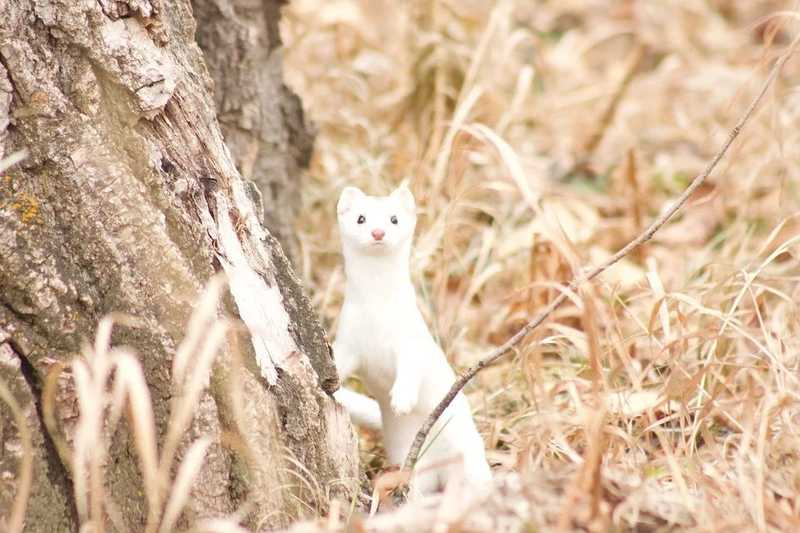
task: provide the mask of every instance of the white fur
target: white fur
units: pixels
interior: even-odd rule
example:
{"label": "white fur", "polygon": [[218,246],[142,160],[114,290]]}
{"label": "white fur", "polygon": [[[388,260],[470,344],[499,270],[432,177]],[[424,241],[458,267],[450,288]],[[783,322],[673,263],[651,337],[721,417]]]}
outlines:
{"label": "white fur", "polygon": [[381,430],[382,428],[380,407],[376,401],[363,395],[345,388],[341,388],[334,393],[334,395],[337,401],[343,405],[348,412],[353,423],[374,430]]}
{"label": "white fur", "polygon": [[[337,208],[347,280],[336,340],[333,347],[337,366],[341,379],[357,372],[379,407],[388,459],[392,464],[402,464],[420,427],[453,384],[455,377],[442,351],[431,335],[417,306],[415,291],[409,276],[409,259],[416,218],[414,197],[406,187],[400,187],[387,197],[370,197],[353,186],[342,191]],[[486,486],[491,479],[482,439],[475,426],[466,396],[459,394],[443,414],[430,433],[416,467],[412,486],[416,493],[428,494],[441,488],[448,479],[462,479],[478,488]],[[344,404],[356,422],[370,425],[378,414],[369,399],[350,391],[338,391],[335,397]],[[373,236],[373,230],[383,230],[385,234],[379,243]],[[391,216],[397,216],[397,225],[391,222]],[[358,224],[359,217],[364,217],[364,223]]]}

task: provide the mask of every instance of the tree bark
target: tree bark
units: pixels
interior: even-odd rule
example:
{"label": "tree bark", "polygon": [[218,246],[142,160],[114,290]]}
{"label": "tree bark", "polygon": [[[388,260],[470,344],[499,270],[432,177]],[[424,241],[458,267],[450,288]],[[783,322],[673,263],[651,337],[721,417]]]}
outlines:
{"label": "tree bark", "polygon": [[282,245],[285,253],[292,260],[298,259],[292,225],[299,205],[300,186],[298,169],[307,167],[312,152],[313,136],[310,126],[306,123],[299,98],[284,85],[282,74],[282,49],[278,25],[280,1],[244,0],[191,0],[197,24],[197,42],[203,50],[210,74],[215,84],[214,94],[218,117],[226,143],[242,176],[256,184],[263,200],[265,224]]}
{"label": "tree bark", "polygon": [[[0,378],[11,390],[27,421],[33,438],[34,474],[26,521],[31,531],[77,531],[69,458],[60,456],[43,420],[41,390],[51,368],[80,354],[82,341],[92,338],[99,319],[112,311],[136,316],[139,327],[116,327],[111,343],[135,347],[151,391],[158,434],[164,436],[171,393],[169,367],[199,292],[212,275],[221,269],[234,274],[228,311],[239,312],[251,328],[248,340],[237,343],[247,368],[239,377],[241,402],[232,401],[229,392],[235,343],[229,344],[217,360],[208,393],[200,400],[186,443],[204,433],[214,439],[184,515],[184,523],[233,511],[246,500],[254,504],[246,521],[253,527],[282,526],[309,507],[323,511],[332,492],[353,490],[358,477],[356,441],[347,417],[329,397],[339,383],[324,334],[276,239],[259,224],[254,188],[237,170],[234,157],[246,175],[265,178],[267,219],[285,238],[291,223],[290,197],[297,194],[297,170],[307,162],[311,139],[304,130],[298,100],[282,85],[277,35],[278,1],[146,0],[7,0],[0,9],[0,159],[23,147],[29,157],[0,176]],[[105,483],[130,531],[142,530],[147,511],[136,454],[124,423],[111,440]],[[0,413],[0,509],[8,509],[18,489],[18,470],[22,456],[19,429],[5,405]],[[59,380],[56,414],[67,442],[78,414],[71,379]],[[217,119],[212,78],[196,41],[192,5],[199,15],[201,42],[220,53],[209,60],[217,83],[216,104],[226,125],[223,132]],[[233,435],[247,446],[247,455],[223,443],[223,435]],[[246,27],[264,26],[254,41],[248,41]],[[240,58],[248,67],[232,67]],[[224,57],[223,49],[241,54]]]}

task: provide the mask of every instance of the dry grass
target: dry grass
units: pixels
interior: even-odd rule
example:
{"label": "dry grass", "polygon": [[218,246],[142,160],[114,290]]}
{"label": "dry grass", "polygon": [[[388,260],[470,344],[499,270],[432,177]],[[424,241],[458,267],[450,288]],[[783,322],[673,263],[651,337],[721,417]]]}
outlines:
{"label": "dry grass", "polygon": [[[379,194],[408,179],[422,210],[414,263],[425,314],[455,367],[466,367],[502,343],[559,294],[582,265],[599,263],[628,241],[671,202],[716,151],[736,117],[753,96],[770,65],[798,31],[794,1],[593,1],[453,0],[433,2],[374,0],[293,0],[284,23],[287,77],[301,94],[320,130],[299,228],[305,282],[328,326],[334,329],[343,283],[334,212],[335,199],[344,184],[357,184]],[[452,487],[423,506],[410,505],[369,518],[354,515],[350,502],[334,502],[328,517],[295,526],[297,531],[354,529],[376,531],[607,530],[788,531],[800,529],[800,267],[800,128],[800,94],[790,82],[800,74],[800,61],[793,60],[721,167],[674,222],[643,248],[582,289],[509,358],[479,374],[468,390],[495,469],[497,489],[481,503]],[[129,349],[109,346],[115,316],[100,322],[94,345],[69,364],[55,364],[43,387],[43,415],[62,460],[69,465],[82,531],[126,530],[105,482],[108,442],[124,415],[131,428],[147,500],[147,532],[175,531],[210,442],[206,437],[181,448],[216,353],[233,323],[216,319],[220,284],[215,281],[199,305],[172,365],[175,392],[164,442],[157,446],[151,401],[138,360]],[[64,439],[55,426],[56,388],[66,374],[73,380],[80,416]],[[23,453],[16,499],[0,526],[21,531],[31,484],[31,453]],[[32,448],[19,407],[1,382],[0,400],[14,415],[24,451]],[[375,472],[383,468],[377,436],[362,435],[364,460]],[[196,531],[243,531],[238,515],[197,523]],[[295,472],[310,493],[322,491],[297,462]]]}
{"label": "dry grass", "polygon": [[[220,435],[204,434],[191,441],[193,419],[200,413],[203,394],[210,385],[215,359],[227,342],[225,393],[231,402],[237,426],[246,423],[240,375],[245,371],[238,350],[239,334],[248,331],[246,325],[233,318],[219,316],[219,301],[228,284],[222,275],[211,279],[194,308],[183,339],[177,348],[171,370],[172,385],[168,417],[164,422],[164,434],[159,435],[156,425],[156,412],[139,355],[131,347],[111,345],[113,328],[119,324],[131,327],[142,327],[138,320],[126,315],[112,314],[99,321],[93,344],[85,343],[80,354],[68,362],[52,361],[42,389],[42,415],[58,455],[69,472],[73,487],[73,499],[80,533],[127,532],[132,517],[124,515],[110,486],[114,482],[112,446],[113,439],[130,437],[130,445],[137,459],[142,485],[129,487],[130,492],[144,495],[146,511],[141,531],[145,533],[168,533],[176,531],[191,531],[197,533],[248,533],[243,526],[266,495],[251,491],[229,516],[207,518],[191,517],[191,530],[181,518],[188,504],[196,497],[200,474],[211,445],[224,445],[252,468],[253,477],[265,474],[276,476],[271,458],[260,456],[237,431],[225,431]],[[0,513],[0,532],[19,533],[42,525],[25,521],[32,489],[34,452],[25,414],[6,384],[0,379],[0,406],[9,409],[14,419],[22,454],[16,477],[17,488],[12,506]],[[296,500],[299,516],[319,516],[320,510],[308,502],[325,502],[330,499],[305,466],[286,449],[284,458],[287,463],[286,472],[293,480],[272,489],[284,491],[286,498]],[[271,520],[289,509],[271,509],[271,515],[255,528],[259,531],[276,527]],[[196,505],[190,515],[205,510]],[[71,410],[75,416],[58,417]],[[128,429],[120,431],[124,419]],[[277,523],[286,523],[282,515]]]}
{"label": "dry grass", "polygon": [[[55,364],[47,377],[43,395],[43,409],[50,434],[54,436],[59,454],[68,466],[74,486],[74,499],[81,531],[101,533],[111,525],[114,531],[128,531],[125,520],[106,487],[109,445],[123,415],[127,415],[142,477],[141,492],[146,496],[147,510],[145,532],[166,533],[173,531],[191,494],[192,487],[212,440],[205,435],[187,445],[185,437],[203,391],[208,386],[212,364],[231,327],[230,322],[217,318],[217,304],[224,286],[220,277],[212,281],[199,301],[173,362],[172,374],[174,391],[167,428],[159,453],[153,406],[141,364],[136,354],[129,348],[111,346],[111,335],[115,322],[136,326],[134,319],[123,316],[109,316],[100,321],[93,345],[85,345],[81,355],[67,365]],[[68,430],[69,438],[64,438],[57,427],[54,414],[58,385],[66,370],[72,380],[80,415],[73,427]],[[239,531],[236,517],[196,524],[197,531]],[[22,531],[21,522],[15,527],[13,516],[9,524],[10,531]],[[0,382],[0,397],[5,390]],[[27,497],[27,489],[18,493]],[[33,453],[25,453],[27,460]],[[175,465],[178,455],[182,459]]]}
{"label": "dry grass", "polygon": [[[581,265],[599,263],[632,238],[701,171],[798,27],[794,1],[539,2],[458,0],[421,2],[295,0],[285,11],[286,71],[290,83],[301,95],[319,131],[300,227],[304,279],[330,329],[334,329],[343,283],[334,208],[339,189],[352,183],[379,194],[407,179],[421,208],[414,265],[425,313],[455,367],[466,367],[503,342],[556,295]],[[515,356],[478,375],[468,391],[493,461],[537,490],[513,492],[530,504],[517,520],[538,528],[679,528],[702,530],[791,530],[800,527],[800,373],[800,267],[799,94],[794,85],[800,63],[793,59],[725,161],[684,211],[643,249],[608,271],[520,346]],[[364,435],[365,460],[380,468],[374,436]]]}

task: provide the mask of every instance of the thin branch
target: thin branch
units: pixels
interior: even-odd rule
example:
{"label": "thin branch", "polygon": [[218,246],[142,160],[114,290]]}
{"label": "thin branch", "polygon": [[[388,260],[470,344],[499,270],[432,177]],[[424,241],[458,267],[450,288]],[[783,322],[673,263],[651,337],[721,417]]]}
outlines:
{"label": "thin branch", "polygon": [[572,280],[568,287],[541,312],[507,341],[460,375],[446,395],[429,416],[416,435],[405,461],[404,468],[412,469],[416,462],[422,446],[427,436],[438,419],[447,407],[468,382],[479,372],[510,352],[523,338],[540,325],[560,306],[567,300],[567,294],[575,291],[581,284],[594,278],[644,243],[650,240],[657,231],[668,222],[705,181],[725,155],[762,100],[768,90],[793,53],[800,40],[797,36],[782,56],[777,60],[760,90],[729,134],[725,142],[702,173],[697,175],[677,200],[642,233],[602,264],[592,269],[584,276],[579,275]]}

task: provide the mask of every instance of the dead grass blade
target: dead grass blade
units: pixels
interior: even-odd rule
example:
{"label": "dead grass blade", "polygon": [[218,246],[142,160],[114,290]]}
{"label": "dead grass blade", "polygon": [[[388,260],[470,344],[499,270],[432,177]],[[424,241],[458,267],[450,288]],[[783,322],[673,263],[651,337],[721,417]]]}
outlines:
{"label": "dead grass blade", "polygon": [[158,456],[155,423],[150,394],[140,364],[131,352],[117,351],[114,358],[114,363],[117,371],[115,377],[119,386],[124,388],[130,406],[131,420],[144,483],[144,488],[148,503],[148,531],[159,521],[163,497],[158,474]]}
{"label": "dead grass blade", "polygon": [[166,487],[174,458],[186,429],[191,421],[196,406],[202,392],[208,383],[211,368],[217,353],[224,342],[229,328],[227,323],[218,320],[211,325],[199,353],[195,355],[193,368],[184,374],[185,383],[175,382],[176,393],[175,399],[171,408],[168,431],[164,441],[161,457],[158,468],[160,477],[160,486]]}
{"label": "dead grass blade", "polygon": [[13,153],[10,155],[0,160],[0,173],[4,172],[16,164],[24,160],[28,155],[28,149],[24,149]]}
{"label": "dead grass blade", "polygon": [[72,465],[71,458],[73,453],[62,432],[57,423],[56,410],[56,395],[58,387],[58,381],[66,368],[66,364],[58,360],[47,372],[42,390],[42,413],[45,426],[53,442],[57,452],[63,464],[69,469]]}
{"label": "dead grass blade", "polygon": [[108,517],[117,530],[125,531],[124,519],[104,487],[104,473],[107,456],[107,435],[112,435],[123,412],[128,413],[143,482],[143,492],[147,501],[146,531],[167,533],[173,529],[190,495],[191,486],[202,465],[211,440],[205,436],[189,447],[173,482],[170,476],[173,461],[204,388],[208,386],[211,366],[229,328],[227,322],[216,319],[217,304],[224,282],[218,279],[211,282],[192,317],[189,329],[173,368],[176,393],[171,407],[167,433],[160,457],[151,397],[140,362],[130,350],[110,347],[114,323],[122,321],[135,326],[134,321],[118,315],[109,315],[100,321],[94,344],[85,346],[82,357],[74,359],[70,364],[79,410],[72,450],[62,441],[57,427],[54,407],[57,382],[63,368],[57,365],[51,369],[45,384],[43,406],[46,423],[61,453],[70,457],[76,507],[81,528],[102,533]]}
{"label": "dead grass blade", "polygon": [[159,529],[159,533],[168,533],[172,531],[190,495],[192,483],[202,467],[207,451],[212,442],[209,437],[202,437],[193,443],[187,451],[178,471],[171,489],[169,498],[166,505]]}
{"label": "dead grass blade", "polygon": [[473,135],[493,145],[498,152],[504,163],[507,167],[510,175],[526,202],[536,214],[540,214],[541,212],[536,195],[531,191],[528,178],[514,150],[497,134],[493,130],[482,124],[477,123],[468,125],[464,129]]}
{"label": "dead grass blade", "polygon": [[186,335],[180,344],[173,359],[173,367],[172,372],[173,382],[180,384],[184,383],[187,370],[191,357],[196,351],[207,331],[208,324],[217,318],[217,306],[226,282],[226,278],[220,274],[210,279],[190,319],[186,329]]}

